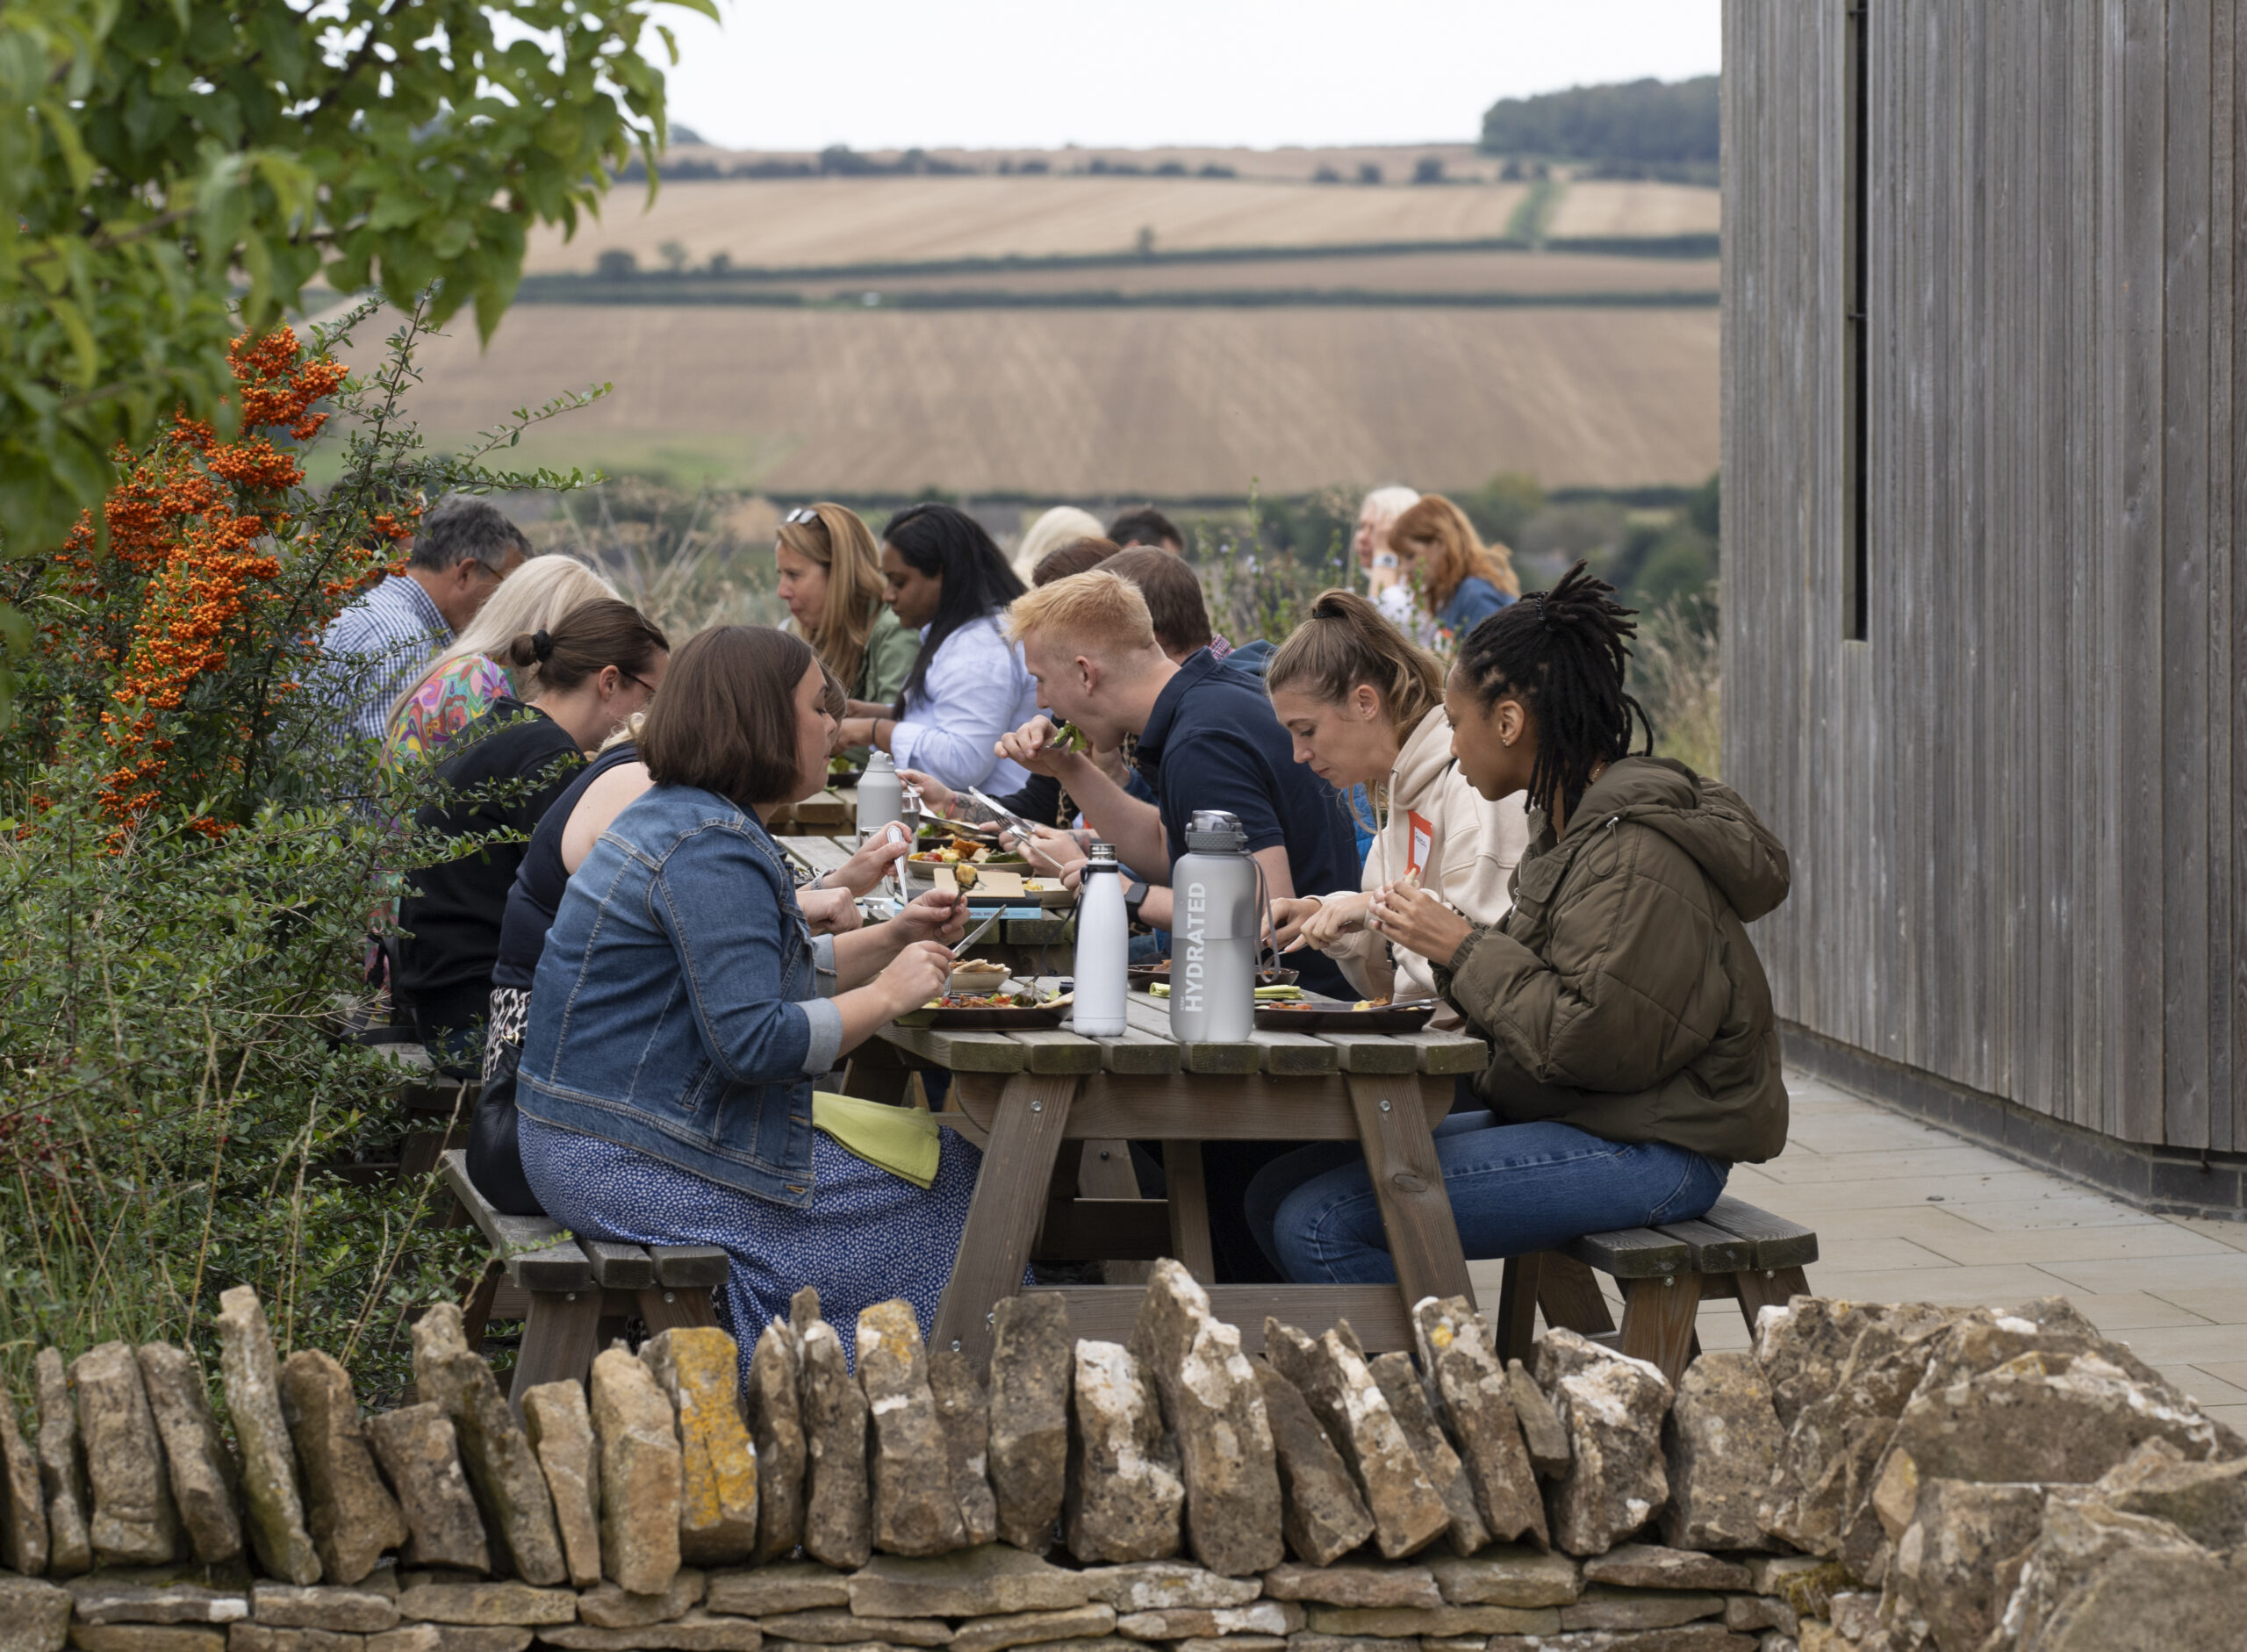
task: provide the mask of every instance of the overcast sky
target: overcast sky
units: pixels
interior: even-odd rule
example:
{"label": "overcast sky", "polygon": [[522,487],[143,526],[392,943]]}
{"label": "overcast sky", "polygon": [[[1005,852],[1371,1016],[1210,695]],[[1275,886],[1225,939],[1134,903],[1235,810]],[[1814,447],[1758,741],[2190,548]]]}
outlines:
{"label": "overcast sky", "polygon": [[1195,145],[1267,147],[1474,140],[1483,109],[1497,97],[1652,75],[1667,81],[1716,72],[1719,62],[1719,0],[1134,0],[1124,5],[1065,0],[721,0],[722,26],[669,7],[657,12],[678,34],[682,61],[669,72],[671,117],[714,143],[754,148],[1016,147]]}

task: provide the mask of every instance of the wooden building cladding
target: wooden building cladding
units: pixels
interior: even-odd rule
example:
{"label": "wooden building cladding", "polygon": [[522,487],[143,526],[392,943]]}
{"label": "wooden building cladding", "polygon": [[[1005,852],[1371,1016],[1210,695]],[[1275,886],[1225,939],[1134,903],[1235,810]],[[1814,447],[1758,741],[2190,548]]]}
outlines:
{"label": "wooden building cladding", "polygon": [[[2235,0],[1727,0],[1724,15],[1724,771],[1790,845],[1793,896],[1756,930],[1784,1018],[1843,1045],[2122,1140],[2222,1153],[2247,1150],[2247,578],[2234,559],[2247,519],[2242,265],[2247,179],[2247,21]],[[1853,330],[1862,327],[1863,395],[1852,386]]]}

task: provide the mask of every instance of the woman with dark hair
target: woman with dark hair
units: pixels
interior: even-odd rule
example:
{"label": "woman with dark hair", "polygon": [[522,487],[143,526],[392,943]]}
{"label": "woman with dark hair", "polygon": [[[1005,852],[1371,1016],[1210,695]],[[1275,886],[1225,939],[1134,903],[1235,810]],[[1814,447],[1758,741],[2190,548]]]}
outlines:
{"label": "woman with dark hair", "polygon": [[757,1335],[801,1284],[815,1282],[845,1343],[861,1307],[899,1296],[912,1300],[927,1332],[964,1228],[980,1156],[924,1112],[814,1092],[813,1084],[880,1026],[943,991],[966,912],[957,894],[924,894],[888,923],[827,937],[808,934],[787,862],[764,826],[772,811],[822,788],[842,695],[805,642],[771,629],[725,625],[700,633],[682,649],[638,741],[653,786],[614,815],[568,881],[537,966],[518,1073],[519,1148],[527,1183],[545,1211],[581,1236],[636,1243],[722,1245],[732,1255],[726,1312],[745,1361]]}
{"label": "woman with dark hair", "polygon": [[[1785,899],[1790,873],[1784,848],[1736,793],[1632,743],[1646,715],[1625,688],[1631,618],[1580,563],[1551,592],[1534,593],[1478,625],[1445,687],[1459,767],[1486,800],[1526,793],[1532,842],[1515,874],[1512,909],[1496,924],[1474,923],[1407,880],[1377,892],[1368,919],[1377,933],[1432,961],[1436,987],[1493,1051],[1475,1088],[1489,1111],[1455,1114],[1437,1131],[1436,1149],[1467,1255],[1485,1260],[1555,1248],[1584,1233],[1694,1219],[1721,1196],[1732,1163],[1773,1159],[1786,1144],[1787,1105],[1770,988],[1745,927]],[[1251,1217],[1287,1277],[1298,1282],[1392,1282],[1396,1275],[1362,1157],[1322,1146],[1300,1150],[1267,1167],[1248,1192]]]}
{"label": "woman with dark hair", "polygon": [[977,786],[993,793],[1014,792],[1025,784],[1027,771],[995,755],[995,742],[1037,715],[1036,688],[1000,623],[1005,607],[1025,589],[987,532],[974,520],[948,505],[911,506],[890,521],[880,556],[887,601],[903,626],[922,635],[921,650],[891,715],[847,717],[839,737],[845,746],[872,745],[891,753],[899,770],[923,771],[957,791]]}
{"label": "woman with dark hair", "polygon": [[528,704],[504,694],[454,736],[433,773],[456,801],[424,806],[418,823],[449,838],[484,838],[495,831],[516,834],[512,841],[479,841],[466,853],[413,873],[400,909],[397,986],[425,1045],[447,1075],[474,1079],[480,1067],[478,1031],[486,1016],[506,901],[523,858],[523,840],[578,772],[583,759],[648,704],[664,674],[669,645],[663,633],[630,605],[606,597],[582,603],[544,628],[515,636],[505,650],[505,662],[521,672],[535,671],[539,691]]}

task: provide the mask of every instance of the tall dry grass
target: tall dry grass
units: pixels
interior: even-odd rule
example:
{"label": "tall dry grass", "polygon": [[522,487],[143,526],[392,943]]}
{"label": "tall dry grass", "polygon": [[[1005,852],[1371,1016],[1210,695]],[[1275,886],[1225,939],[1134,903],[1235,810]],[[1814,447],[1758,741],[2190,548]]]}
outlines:
{"label": "tall dry grass", "polygon": [[1633,690],[1645,705],[1655,727],[1656,754],[1677,759],[1705,776],[1720,778],[1722,679],[1719,645],[1719,596],[1712,586],[1706,593],[1672,599],[1640,615],[1631,668]]}

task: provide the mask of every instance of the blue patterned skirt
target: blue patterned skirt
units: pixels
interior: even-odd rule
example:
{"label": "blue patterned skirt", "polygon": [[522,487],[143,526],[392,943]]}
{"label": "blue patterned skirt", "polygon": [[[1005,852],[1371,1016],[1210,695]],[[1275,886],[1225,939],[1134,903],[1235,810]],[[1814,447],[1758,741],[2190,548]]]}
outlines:
{"label": "blue patterned skirt", "polygon": [[721,1246],[732,1256],[721,1315],[739,1347],[744,1383],[757,1338],[771,1319],[785,1318],[793,1293],[807,1283],[819,1288],[823,1317],[836,1327],[847,1356],[855,1358],[855,1323],[862,1308],[901,1296],[913,1304],[924,1339],[930,1334],[941,1293],[951,1276],[981,1163],[980,1151],[949,1129],[943,1131],[940,1166],[934,1185],[926,1191],[850,1153],[822,1132],[814,1131],[814,1196],[808,1207],[791,1209],[719,1185],[634,1150],[542,1123],[525,1114],[519,1122],[523,1172],[547,1213],[578,1237],[626,1243]]}

